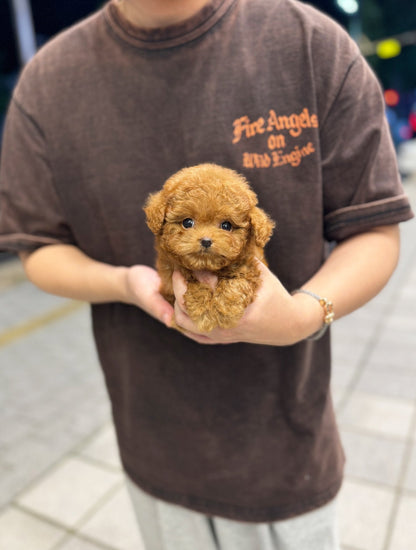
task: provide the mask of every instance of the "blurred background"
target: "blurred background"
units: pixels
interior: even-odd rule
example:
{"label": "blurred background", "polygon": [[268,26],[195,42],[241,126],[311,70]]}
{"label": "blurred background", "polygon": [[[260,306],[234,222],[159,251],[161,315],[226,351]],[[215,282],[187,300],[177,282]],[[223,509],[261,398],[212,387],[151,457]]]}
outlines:
{"label": "blurred background", "polygon": [[[316,0],[309,2],[330,15],[346,28],[360,46],[361,50],[378,76],[384,90],[387,112],[393,138],[399,154],[400,168],[404,176],[416,172],[416,149],[414,140],[416,136],[416,9],[415,0]],[[28,61],[38,47],[58,32],[96,10],[104,3],[100,0],[1,0],[0,5],[0,145],[5,113],[11,92],[23,63]]]}

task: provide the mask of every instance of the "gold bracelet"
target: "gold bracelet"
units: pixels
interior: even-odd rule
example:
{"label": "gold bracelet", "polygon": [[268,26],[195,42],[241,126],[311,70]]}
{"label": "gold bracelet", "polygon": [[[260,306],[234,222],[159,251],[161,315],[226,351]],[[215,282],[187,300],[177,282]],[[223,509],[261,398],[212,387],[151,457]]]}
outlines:
{"label": "gold bracelet", "polygon": [[312,292],[304,289],[297,289],[291,294],[303,293],[308,295],[316,299],[323,308],[324,312],[323,326],[316,332],[306,339],[310,340],[317,340],[322,337],[327,330],[329,326],[334,320],[335,315],[333,303],[331,301]]}

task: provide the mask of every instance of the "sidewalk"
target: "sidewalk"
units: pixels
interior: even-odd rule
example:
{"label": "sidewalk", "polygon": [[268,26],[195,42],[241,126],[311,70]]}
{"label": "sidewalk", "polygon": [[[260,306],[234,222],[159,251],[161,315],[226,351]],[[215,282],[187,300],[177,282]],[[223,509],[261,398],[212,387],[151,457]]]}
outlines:
{"label": "sidewalk", "polygon": [[[87,305],[43,294],[26,281],[17,262],[0,263],[0,471],[0,550],[143,550],[126,491],[117,451],[107,395],[92,343]],[[334,357],[333,394],[347,457],[346,479],[340,497],[339,515],[343,550],[416,550],[416,219],[402,225],[403,244],[400,264],[392,279],[380,295],[367,306],[335,324],[333,328]],[[406,183],[406,188],[416,209],[416,181]]]}

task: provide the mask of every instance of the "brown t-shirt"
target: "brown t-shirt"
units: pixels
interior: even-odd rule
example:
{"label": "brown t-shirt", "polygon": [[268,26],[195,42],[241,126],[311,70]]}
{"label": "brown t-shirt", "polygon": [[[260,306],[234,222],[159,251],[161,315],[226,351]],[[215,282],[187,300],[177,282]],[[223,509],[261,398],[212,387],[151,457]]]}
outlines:
{"label": "brown t-shirt", "polygon": [[[153,237],[146,226],[142,206],[148,193],[159,189],[167,177],[184,166],[205,162],[221,164],[244,173],[259,196],[259,203],[279,225],[266,250],[270,268],[290,291],[300,286],[322,265],[327,241],[338,241],[378,225],[398,223],[413,216],[399,180],[378,83],[352,41],[335,23],[309,6],[293,0],[216,0],[183,24],[154,32],[128,26],[112,3],[47,44],[25,68],[13,96],[6,123],[1,164],[1,209],[0,246],[4,249],[30,249],[51,243],[73,243],[93,258],[116,265],[154,264]],[[344,460],[329,394],[330,365],[329,334],[317,342],[306,341],[287,347],[249,345],[201,346],[166,328],[136,307],[112,303],[92,306],[94,334],[112,404],[123,464],[135,483],[155,496],[208,514],[249,521],[271,521],[303,513],[331,500],[340,488]]]}

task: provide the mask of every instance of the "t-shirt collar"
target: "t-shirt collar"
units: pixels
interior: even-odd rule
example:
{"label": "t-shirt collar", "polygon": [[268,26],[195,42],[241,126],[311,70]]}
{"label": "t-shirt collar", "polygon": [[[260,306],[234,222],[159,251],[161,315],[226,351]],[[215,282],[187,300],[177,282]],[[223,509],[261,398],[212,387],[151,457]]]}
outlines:
{"label": "t-shirt collar", "polygon": [[160,50],[178,46],[186,43],[198,38],[212,28],[225,14],[237,0],[212,0],[197,13],[195,15],[181,23],[158,29],[147,29],[138,27],[130,23],[121,12],[117,4],[117,0],[110,0],[104,8],[104,14],[113,31],[122,39],[132,45],[141,48],[153,50]]}

